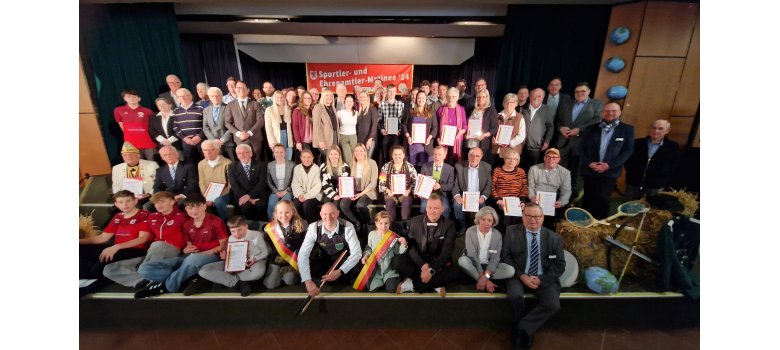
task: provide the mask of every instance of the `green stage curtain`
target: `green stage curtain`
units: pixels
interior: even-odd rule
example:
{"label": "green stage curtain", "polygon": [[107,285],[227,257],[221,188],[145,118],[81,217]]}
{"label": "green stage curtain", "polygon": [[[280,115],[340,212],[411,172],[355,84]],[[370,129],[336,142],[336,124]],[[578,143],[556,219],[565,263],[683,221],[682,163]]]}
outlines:
{"label": "green stage curtain", "polygon": [[155,110],[154,101],[161,91],[168,90],[165,81],[166,74],[177,74],[185,87],[190,86],[187,78],[173,4],[111,4],[109,5],[80,5],[80,52],[93,97],[97,104],[99,119],[106,149],[112,164],[122,162],[119,152],[123,140],[121,131],[113,116],[113,110],[116,106],[125,104],[120,94],[123,89],[136,89],[141,95],[141,105]]}
{"label": "green stage curtain", "polygon": [[563,79],[563,92],[573,96],[574,85],[580,81],[587,81],[594,92],[608,27],[611,7],[604,5],[509,5],[502,45],[498,61],[495,92],[496,100],[500,101],[504,94],[511,92],[516,93],[520,85],[526,85],[530,88],[541,87],[546,90],[549,81],[554,75]]}

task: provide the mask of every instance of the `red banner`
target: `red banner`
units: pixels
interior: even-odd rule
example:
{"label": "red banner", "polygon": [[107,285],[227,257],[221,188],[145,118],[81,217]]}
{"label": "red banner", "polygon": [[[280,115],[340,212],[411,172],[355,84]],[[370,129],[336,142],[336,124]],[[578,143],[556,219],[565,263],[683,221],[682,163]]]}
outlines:
{"label": "red banner", "polygon": [[397,85],[404,82],[411,90],[413,78],[413,65],[409,64],[401,65],[369,64],[342,64],[320,63],[306,63],[307,73],[308,89],[313,88],[321,89],[326,86],[335,92],[336,85],[342,83],[346,85],[349,93],[353,93],[353,89],[354,85],[359,85],[364,88],[368,88],[373,91],[374,80],[378,79],[382,81],[382,85],[386,86],[391,83]]}

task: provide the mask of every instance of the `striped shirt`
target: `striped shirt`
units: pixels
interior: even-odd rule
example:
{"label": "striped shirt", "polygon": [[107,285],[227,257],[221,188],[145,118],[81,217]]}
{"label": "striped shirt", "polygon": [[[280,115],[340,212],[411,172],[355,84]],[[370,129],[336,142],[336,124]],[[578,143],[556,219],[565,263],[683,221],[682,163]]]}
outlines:
{"label": "striped shirt", "polygon": [[188,108],[180,107],[175,108],[173,112],[174,122],[174,131],[177,137],[181,139],[188,136],[200,136],[201,139],[205,139],[205,135],[203,129],[203,107],[193,103]]}
{"label": "striped shirt", "polygon": [[498,167],[493,171],[492,180],[492,190],[491,195],[495,200],[505,197],[528,197],[528,191],[527,178],[524,170],[518,167],[512,172],[505,171],[502,167]]}

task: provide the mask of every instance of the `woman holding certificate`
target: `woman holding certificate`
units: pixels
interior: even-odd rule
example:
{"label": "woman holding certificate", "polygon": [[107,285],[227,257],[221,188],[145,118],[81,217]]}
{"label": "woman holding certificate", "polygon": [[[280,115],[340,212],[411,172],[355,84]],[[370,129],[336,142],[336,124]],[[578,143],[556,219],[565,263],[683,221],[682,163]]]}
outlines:
{"label": "woman holding certificate", "polygon": [[385,164],[380,171],[378,183],[380,192],[384,194],[386,208],[391,218],[391,222],[395,222],[396,213],[398,204],[401,204],[401,216],[402,220],[409,220],[411,213],[411,207],[413,199],[411,192],[414,188],[416,184],[417,172],[413,165],[405,160],[405,152],[403,146],[397,145],[391,149],[391,161]]}
{"label": "woman holding certificate", "polygon": [[[340,149],[337,145],[332,145],[328,150],[325,162],[320,165],[321,183],[322,182],[323,203],[332,202],[336,202],[337,208],[339,203],[341,191],[346,191],[346,188],[342,188],[340,178],[350,176],[350,168],[348,164],[343,161]],[[344,187],[352,186],[352,193],[354,193],[354,185],[350,184],[344,183]]]}
{"label": "woman holding certificate", "polygon": [[468,152],[470,148],[478,147],[482,149],[485,156],[483,161],[489,164],[493,163],[493,157],[491,152],[492,138],[496,133],[498,128],[498,116],[496,110],[491,105],[489,93],[487,89],[479,91],[476,95],[476,102],[474,108],[470,111],[468,121],[468,129],[466,135],[466,141],[464,144],[464,152]]}
{"label": "woman holding certificate", "polygon": [[357,143],[357,137],[356,128],[358,117],[357,111],[355,109],[355,103],[353,95],[347,95],[344,99],[344,109],[338,110],[336,114],[338,121],[338,133],[338,143],[341,148],[341,152],[343,155],[343,160],[349,162],[352,158],[352,151]]}
{"label": "woman holding certificate", "polygon": [[438,143],[449,148],[448,154],[451,154],[449,164],[455,164],[461,161],[462,155],[462,145],[465,133],[467,129],[467,117],[464,107],[458,104],[459,90],[451,86],[447,91],[447,105],[441,106],[437,112],[437,117],[439,120],[439,138]]}
{"label": "woman holding certificate", "polygon": [[521,154],[526,136],[526,126],[522,114],[517,112],[516,109],[518,102],[518,95],[511,93],[507,93],[503,100],[503,105],[504,109],[498,114],[499,124],[496,137],[493,140],[493,154],[498,154],[498,157],[494,158],[494,168],[501,166],[504,159],[510,150],[514,150],[517,154]]}
{"label": "woman holding certificate", "polygon": [[[364,144],[368,151],[368,157],[371,158],[374,152],[377,136],[379,114],[377,108],[370,102],[370,98],[367,92],[363,91],[358,94],[359,108],[356,127],[357,131],[357,140],[358,144]],[[345,161],[352,161],[349,159],[345,159]]]}
{"label": "woman holding certificate", "polygon": [[300,281],[297,262],[297,253],[303,242],[308,225],[300,216],[290,200],[282,200],[276,205],[272,219],[264,228],[266,240],[272,248],[268,256],[268,264],[266,276],[263,282],[264,286],[269,289],[278,288],[283,281],[286,285],[294,285]]}
{"label": "woman holding certificate", "polygon": [[[519,205],[518,199],[524,202],[528,202],[528,185],[525,171],[519,167],[520,157],[516,151],[509,149],[504,160],[504,165],[495,169],[492,176],[492,187],[491,196],[499,211],[508,215],[504,215],[504,226],[519,223],[519,217],[512,217],[511,211],[504,207],[508,205],[507,200]],[[513,199],[505,199],[510,196]]]}
{"label": "woman holding certificate", "polygon": [[[356,193],[351,197],[342,197],[339,208],[346,218],[355,225],[361,243],[365,243],[365,240],[361,234],[361,230],[357,229],[370,221],[370,215],[368,207],[377,197],[376,189],[378,177],[378,167],[375,161],[369,158],[365,145],[358,143],[354,150],[354,157],[351,163],[350,169],[351,169],[350,175],[354,180],[354,190]],[[353,202],[356,209],[352,209]]]}
{"label": "woman holding certificate", "polygon": [[417,93],[414,105],[410,112],[410,118],[406,126],[404,125],[405,133],[409,146],[410,161],[415,167],[419,168],[424,164],[433,161],[433,146],[432,142],[433,136],[438,133],[438,123],[434,117],[434,113],[426,102],[427,98],[425,92],[421,91]]}
{"label": "woman holding certificate", "polygon": [[312,110],[313,96],[308,92],[304,92],[301,98],[301,102],[294,110],[292,116],[292,121],[293,137],[295,144],[296,158],[300,157],[300,153],[304,148],[308,149],[312,149]]}

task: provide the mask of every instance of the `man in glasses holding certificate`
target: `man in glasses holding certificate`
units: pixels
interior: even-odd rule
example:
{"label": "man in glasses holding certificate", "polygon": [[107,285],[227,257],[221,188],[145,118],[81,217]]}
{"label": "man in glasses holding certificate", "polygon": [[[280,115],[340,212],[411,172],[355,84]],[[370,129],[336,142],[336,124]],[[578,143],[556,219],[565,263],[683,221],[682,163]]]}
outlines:
{"label": "man in glasses holding certificate", "polygon": [[[423,165],[420,174],[433,178],[436,182],[433,187],[432,193],[440,195],[444,209],[442,216],[449,219],[450,211],[450,207],[448,198],[453,190],[455,181],[455,171],[454,167],[444,162],[447,154],[447,148],[441,145],[434,148],[433,155],[433,161]],[[421,197],[420,213],[425,213],[427,205],[427,198]]]}
{"label": "man in glasses holding certificate", "polygon": [[492,185],[491,173],[492,167],[488,164],[482,161],[483,152],[481,148],[475,147],[468,151],[468,161],[456,164],[455,168],[456,174],[455,183],[453,191],[454,199],[454,210],[456,219],[458,223],[458,236],[462,236],[466,229],[466,216],[464,212],[471,212],[476,213],[480,208],[484,206],[487,199],[491,195]]}

